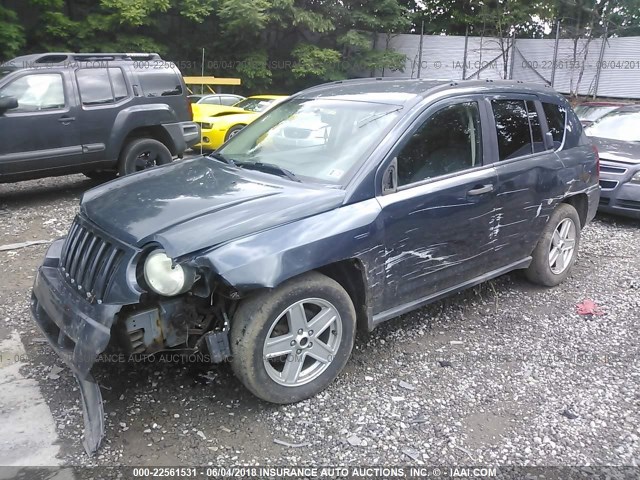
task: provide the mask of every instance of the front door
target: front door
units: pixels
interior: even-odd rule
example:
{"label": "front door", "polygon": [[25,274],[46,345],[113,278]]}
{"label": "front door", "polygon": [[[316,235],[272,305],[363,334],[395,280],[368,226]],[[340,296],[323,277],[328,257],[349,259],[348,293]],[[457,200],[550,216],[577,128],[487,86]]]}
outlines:
{"label": "front door", "polygon": [[53,170],[76,163],[82,154],[82,148],[76,134],[75,102],[69,101],[72,94],[61,73],[44,70],[36,73],[24,73],[0,88],[0,96],[16,97],[19,106],[0,115],[0,176],[38,171]]}
{"label": "front door", "polygon": [[385,271],[386,279],[384,310],[412,303],[447,291],[491,271],[495,265],[493,244],[495,232],[492,228],[497,222],[495,186],[497,178],[493,165],[484,165],[483,154],[487,132],[481,121],[481,107],[478,99],[472,97],[442,102],[428,109],[396,149],[393,164],[397,163],[397,191],[380,196],[386,243]]}

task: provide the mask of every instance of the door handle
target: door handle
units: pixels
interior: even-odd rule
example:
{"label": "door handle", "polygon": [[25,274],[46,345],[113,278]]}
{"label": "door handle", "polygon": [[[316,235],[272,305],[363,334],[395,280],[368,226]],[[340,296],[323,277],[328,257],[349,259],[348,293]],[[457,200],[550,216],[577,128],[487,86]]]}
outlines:
{"label": "door handle", "polygon": [[73,121],[75,121],[75,117],[63,116],[58,119],[58,121],[64,124],[67,124]]}
{"label": "door handle", "polygon": [[484,185],[481,185],[477,186],[473,189],[468,191],[468,195],[474,196],[481,195],[487,193],[489,193],[493,191],[493,184],[488,184]]}

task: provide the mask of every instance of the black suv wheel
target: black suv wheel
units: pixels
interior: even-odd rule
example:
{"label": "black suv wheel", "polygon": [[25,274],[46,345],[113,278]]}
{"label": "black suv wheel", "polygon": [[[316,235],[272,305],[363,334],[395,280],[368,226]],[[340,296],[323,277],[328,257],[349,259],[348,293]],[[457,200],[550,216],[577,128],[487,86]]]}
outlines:
{"label": "black suv wheel", "polygon": [[157,140],[146,138],[131,140],[124,148],[120,157],[118,172],[122,176],[146,169],[154,166],[163,165],[171,162],[173,158],[171,152],[164,144]]}

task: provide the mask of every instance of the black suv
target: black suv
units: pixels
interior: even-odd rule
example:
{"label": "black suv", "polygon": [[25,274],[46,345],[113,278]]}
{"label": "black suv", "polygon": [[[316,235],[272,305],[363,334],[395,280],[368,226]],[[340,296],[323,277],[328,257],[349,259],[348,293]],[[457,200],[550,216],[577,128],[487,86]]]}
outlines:
{"label": "black suv", "polygon": [[49,53],[18,57],[0,66],[0,183],[74,173],[83,173],[92,178],[107,178],[130,173],[155,165],[170,163],[174,156],[181,156],[186,149],[199,141],[199,127],[192,120],[191,106],[183,79],[179,71],[172,63],[162,60],[158,54],[95,54]]}
{"label": "black suv", "polygon": [[89,372],[101,352],[110,346],[127,354],[146,355],[173,348],[215,362],[232,357],[231,368],[248,389],[261,398],[279,404],[308,398],[327,387],[345,366],[352,349],[357,325],[365,330],[438,299],[516,269],[524,269],[529,280],[551,287],[567,278],[577,255],[581,231],[595,215],[599,199],[598,156],[566,100],[549,88],[510,82],[461,82],[373,79],[339,82],[305,90],[274,107],[211,155],[156,168],[87,191],[68,236],[51,244],[34,284],[32,314],[52,345],[78,377],[89,422],[85,437],[87,450],[97,449],[102,433],[100,391]]}

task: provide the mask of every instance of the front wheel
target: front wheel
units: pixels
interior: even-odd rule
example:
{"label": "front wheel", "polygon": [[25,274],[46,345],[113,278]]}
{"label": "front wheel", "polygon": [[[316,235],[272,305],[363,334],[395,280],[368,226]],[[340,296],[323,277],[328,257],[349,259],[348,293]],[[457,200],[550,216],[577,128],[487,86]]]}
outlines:
{"label": "front wheel", "polygon": [[235,125],[228,130],[225,136],[225,142],[237,135],[245,126],[246,125]]}
{"label": "front wheel", "polygon": [[151,167],[170,163],[173,159],[171,152],[163,143],[157,140],[149,138],[139,138],[131,141],[125,146],[120,157],[118,169],[119,176],[122,176],[144,170]]}
{"label": "front wheel", "polygon": [[282,404],[297,402],[313,396],[325,389],[343,369],[350,355],[354,341],[356,322],[355,309],[349,296],[342,286],[335,281],[317,272],[312,272],[288,281],[274,290],[265,290],[243,301],[234,316],[231,329],[232,369],[247,389],[260,398],[270,402]]}
{"label": "front wheel", "polygon": [[577,212],[573,206],[563,203],[558,206],[552,214],[532,255],[533,259],[531,264],[525,272],[528,279],[533,282],[545,286],[556,286],[565,280],[568,276],[576,258],[581,234],[581,223]]}

